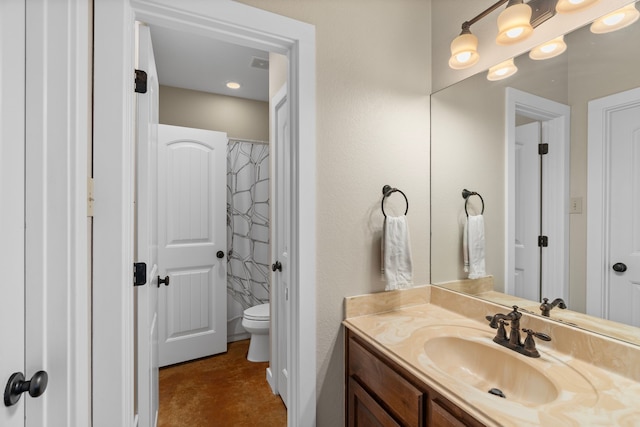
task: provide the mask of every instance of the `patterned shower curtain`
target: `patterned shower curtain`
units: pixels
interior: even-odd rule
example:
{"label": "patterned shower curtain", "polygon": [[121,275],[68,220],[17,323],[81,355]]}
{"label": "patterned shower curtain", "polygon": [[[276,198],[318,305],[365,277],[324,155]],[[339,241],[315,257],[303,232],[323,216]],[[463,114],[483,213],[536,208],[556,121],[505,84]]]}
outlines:
{"label": "patterned shower curtain", "polygon": [[227,167],[227,192],[228,258],[227,290],[229,295],[245,309],[269,301],[269,151],[269,146],[265,143],[230,139],[228,144]]}

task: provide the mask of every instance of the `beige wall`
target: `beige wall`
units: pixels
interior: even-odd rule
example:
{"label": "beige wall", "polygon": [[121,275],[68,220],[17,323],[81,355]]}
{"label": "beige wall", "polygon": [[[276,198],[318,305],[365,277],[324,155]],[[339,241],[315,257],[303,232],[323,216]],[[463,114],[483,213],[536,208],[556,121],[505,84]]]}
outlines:
{"label": "beige wall", "polygon": [[159,117],[160,123],[165,124],[226,132],[228,137],[261,141],[269,141],[268,102],[257,101],[214,94],[167,86],[161,86],[159,94]]}
{"label": "beige wall", "polygon": [[317,426],[344,426],[344,387],[342,318],[344,297],[383,290],[384,284],[380,277],[380,234],[383,218],[380,207],[382,185],[388,184],[405,191],[410,203],[408,216],[411,233],[415,283],[427,283],[429,278],[429,104],[430,82],[430,2],[421,0],[242,0],[247,4],[316,25],[317,119],[317,320]]}
{"label": "beige wall", "polygon": [[286,84],[288,75],[288,60],[286,56],[271,52],[269,55],[269,99],[273,99],[273,98],[281,87]]}

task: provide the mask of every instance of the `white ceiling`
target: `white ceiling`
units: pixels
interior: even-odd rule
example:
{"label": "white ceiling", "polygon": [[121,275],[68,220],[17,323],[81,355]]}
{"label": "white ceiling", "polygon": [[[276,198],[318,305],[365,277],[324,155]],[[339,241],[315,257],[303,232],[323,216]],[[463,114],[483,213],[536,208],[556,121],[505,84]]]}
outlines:
{"label": "white ceiling", "polygon": [[[197,35],[160,27],[152,26],[151,33],[154,52],[160,84],[170,86],[249,99],[264,101],[268,101],[268,70],[252,67],[253,57],[268,61],[269,56],[267,52],[244,47]],[[228,89],[225,85],[230,81],[241,83],[241,88],[237,90]]]}

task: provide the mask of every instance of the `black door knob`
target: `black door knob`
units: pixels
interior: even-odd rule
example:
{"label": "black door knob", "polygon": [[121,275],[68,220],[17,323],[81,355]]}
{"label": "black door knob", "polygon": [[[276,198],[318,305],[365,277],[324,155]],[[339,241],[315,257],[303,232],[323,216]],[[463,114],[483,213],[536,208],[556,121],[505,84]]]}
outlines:
{"label": "black door knob", "polygon": [[44,371],[39,371],[34,374],[30,380],[26,381],[23,373],[19,372],[12,374],[7,383],[4,395],[4,402],[7,407],[14,405],[18,402],[23,392],[28,392],[31,397],[37,397],[41,395],[45,392],[48,382],[48,374]]}
{"label": "black door knob", "polygon": [[224,252],[222,251],[217,251],[216,255],[218,259],[219,257],[220,259],[224,257]]}
{"label": "black door knob", "polygon": [[619,272],[624,272],[627,270],[627,266],[623,263],[615,263],[612,268],[613,268],[614,271]]}
{"label": "black door knob", "polygon": [[158,289],[159,288],[161,284],[165,284],[165,286],[169,286],[170,282],[170,278],[169,276],[165,276],[165,278],[163,279],[159,276],[158,276],[157,280],[158,284],[157,282]]}
{"label": "black door knob", "polygon": [[281,272],[282,270],[282,264],[278,261],[277,261],[273,264],[272,265],[272,271],[276,272],[275,271],[277,270]]}

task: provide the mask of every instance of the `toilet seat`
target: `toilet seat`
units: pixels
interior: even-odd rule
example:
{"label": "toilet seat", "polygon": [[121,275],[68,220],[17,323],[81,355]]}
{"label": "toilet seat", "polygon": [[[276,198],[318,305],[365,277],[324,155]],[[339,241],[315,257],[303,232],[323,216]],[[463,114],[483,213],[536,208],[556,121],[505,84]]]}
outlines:
{"label": "toilet seat", "polygon": [[251,307],[245,310],[243,315],[244,319],[248,320],[257,321],[270,321],[270,304],[266,303]]}

